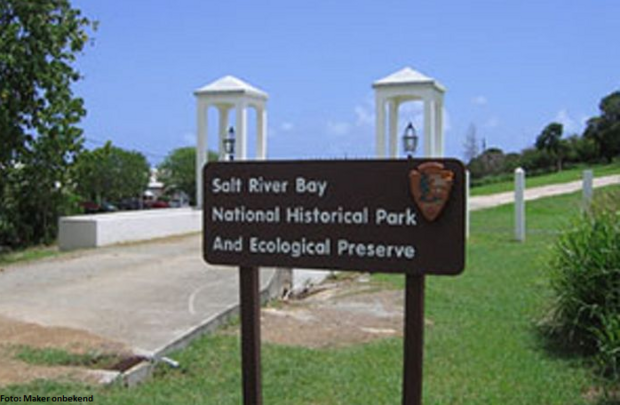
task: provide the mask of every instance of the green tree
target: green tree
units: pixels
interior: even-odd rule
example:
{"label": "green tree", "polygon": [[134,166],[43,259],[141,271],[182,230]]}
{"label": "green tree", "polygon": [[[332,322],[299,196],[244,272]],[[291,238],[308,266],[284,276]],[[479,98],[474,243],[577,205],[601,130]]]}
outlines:
{"label": "green tree", "polygon": [[[196,149],[193,147],[183,147],[175,149],[168,154],[164,160],[159,166],[159,179],[165,186],[166,193],[183,192],[187,194],[190,199],[190,205],[196,205]],[[208,156],[208,161],[217,161],[218,157],[215,152],[209,151]]]}
{"label": "green tree", "polygon": [[541,133],[536,139],[535,146],[539,151],[545,151],[555,159],[558,172],[562,170],[562,164],[563,158],[566,152],[566,144],[562,142],[563,125],[559,123],[553,122],[545,127]]}
{"label": "green tree", "polygon": [[58,217],[68,212],[71,206],[71,194],[68,188],[70,167],[82,144],[81,131],[77,125],[86,112],[81,99],[74,96],[70,85],[81,77],[73,66],[77,54],[81,52],[88,40],[87,30],[95,26],[66,0],[0,0],[0,146],[0,245],[17,246],[50,241],[55,238]]}
{"label": "green tree", "polygon": [[477,179],[488,176],[498,175],[504,171],[506,155],[504,153],[501,149],[492,147],[487,149],[482,153],[470,161],[468,165],[472,178]]}
{"label": "green tree", "polygon": [[587,124],[584,134],[585,138],[591,139],[597,144],[599,156],[610,162],[617,156],[620,155],[620,91],[616,91],[603,98],[599,105],[601,115],[590,119]]}
{"label": "green tree", "polygon": [[76,189],[83,198],[99,202],[108,201],[116,202],[125,198],[140,197],[148,185],[150,174],[150,167],[145,156],[138,152],[126,150],[112,146],[111,142],[107,142],[103,147],[89,151],[85,151],[78,157],[75,167],[75,175]]}
{"label": "green tree", "polygon": [[591,139],[580,136],[574,133],[565,140],[566,150],[565,161],[573,163],[590,163],[595,162],[598,158],[597,154],[598,150],[596,143]]}
{"label": "green tree", "polygon": [[545,150],[540,150],[533,148],[527,148],[521,151],[520,160],[519,165],[529,173],[527,174],[539,174],[551,171],[555,162],[555,157]]}

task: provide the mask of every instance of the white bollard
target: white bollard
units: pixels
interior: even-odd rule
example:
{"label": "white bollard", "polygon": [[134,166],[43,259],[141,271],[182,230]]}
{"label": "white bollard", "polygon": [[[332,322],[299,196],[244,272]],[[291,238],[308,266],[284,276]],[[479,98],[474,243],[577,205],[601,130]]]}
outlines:
{"label": "white bollard", "polygon": [[593,194],[593,170],[583,170],[583,210],[585,211],[589,210],[592,202]]}
{"label": "white bollard", "polygon": [[465,219],[465,233],[466,239],[469,239],[470,233],[470,174],[469,170],[465,170],[465,202],[466,206]]}
{"label": "white bollard", "polygon": [[514,181],[515,179],[515,239],[520,242],[524,242],[526,234],[525,213],[525,201],[524,197],[525,185],[525,171],[520,167],[515,170]]}

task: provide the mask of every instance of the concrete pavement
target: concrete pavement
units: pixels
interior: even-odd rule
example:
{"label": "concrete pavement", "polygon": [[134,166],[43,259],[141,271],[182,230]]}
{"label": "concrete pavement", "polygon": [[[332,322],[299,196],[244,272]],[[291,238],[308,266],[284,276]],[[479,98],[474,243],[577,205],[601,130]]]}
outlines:
{"label": "concrete pavement", "polygon": [[[547,197],[575,192],[581,190],[583,185],[582,180],[572,182],[532,188],[526,188],[525,193],[525,201],[535,200],[540,198]],[[470,209],[471,211],[489,208],[514,202],[514,191],[499,193],[490,195],[470,197]],[[611,175],[593,179],[593,188],[602,187],[620,183],[620,175]]]}
{"label": "concrete pavement", "polygon": [[[238,303],[238,272],[236,268],[208,266],[202,259],[201,236],[197,234],[163,240],[70,253],[56,258],[6,267],[0,274],[0,315],[28,322],[51,326],[63,326],[85,330],[126,344],[139,352],[158,354],[218,316],[236,308]],[[262,269],[261,274],[261,285],[264,289],[275,272],[271,269]]]}

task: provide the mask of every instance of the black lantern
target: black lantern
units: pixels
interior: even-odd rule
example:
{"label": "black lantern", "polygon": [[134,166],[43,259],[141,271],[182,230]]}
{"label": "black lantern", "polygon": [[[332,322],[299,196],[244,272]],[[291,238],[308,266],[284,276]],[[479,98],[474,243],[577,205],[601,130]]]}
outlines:
{"label": "black lantern", "polygon": [[228,132],[228,136],[223,141],[223,145],[225,152],[228,156],[228,160],[234,160],[235,144],[235,132],[233,127],[230,127]]}
{"label": "black lantern", "polygon": [[410,122],[406,128],[403,137],[403,145],[405,153],[410,157],[414,154],[417,148],[418,142],[418,136],[416,132],[415,128],[411,122]]}

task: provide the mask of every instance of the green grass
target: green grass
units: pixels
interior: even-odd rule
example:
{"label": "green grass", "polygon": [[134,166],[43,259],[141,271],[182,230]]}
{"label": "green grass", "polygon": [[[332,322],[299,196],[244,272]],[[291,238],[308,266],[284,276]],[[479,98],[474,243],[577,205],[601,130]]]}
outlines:
{"label": "green grass", "polygon": [[[594,165],[588,166],[582,165],[560,172],[530,177],[526,177],[526,187],[536,187],[559,183],[565,183],[582,179],[583,170],[588,169],[593,169],[595,177],[604,176],[614,174],[620,174],[620,161],[605,165]],[[514,190],[514,180],[513,179],[471,188],[471,196],[486,195],[510,191]]]}
{"label": "green grass", "polygon": [[[527,205],[528,234],[525,244],[512,241],[512,209],[509,205],[472,213],[472,236],[468,244],[467,268],[460,277],[427,277],[426,316],[432,323],[426,330],[424,396],[424,405],[521,405],[601,405],[605,402],[588,402],[586,395],[596,384],[590,370],[576,357],[556,354],[545,349],[536,327],[550,296],[545,269],[545,262],[552,242],[570,215],[577,213],[581,196],[576,194],[534,201]],[[265,404],[382,404],[391,405],[400,403],[402,360],[402,339],[389,339],[346,348],[315,350],[263,344],[263,385]],[[217,334],[199,339],[188,348],[170,356],[181,363],[181,369],[174,370],[162,365],[151,380],[133,390],[120,387],[100,388],[45,382],[3,389],[3,394],[20,395],[24,393],[47,395],[59,394],[94,395],[96,404],[241,404],[239,337]],[[402,288],[403,276],[375,275],[374,280]]]}
{"label": "green grass", "polygon": [[72,353],[61,349],[53,348],[35,348],[27,346],[20,346],[13,349],[13,357],[17,359],[30,364],[52,366],[78,366],[102,369],[109,369],[120,361],[120,357],[112,354],[94,353]]}
{"label": "green grass", "polygon": [[56,246],[38,246],[20,250],[0,253],[0,265],[8,265],[42,259],[60,255],[61,253]]}

